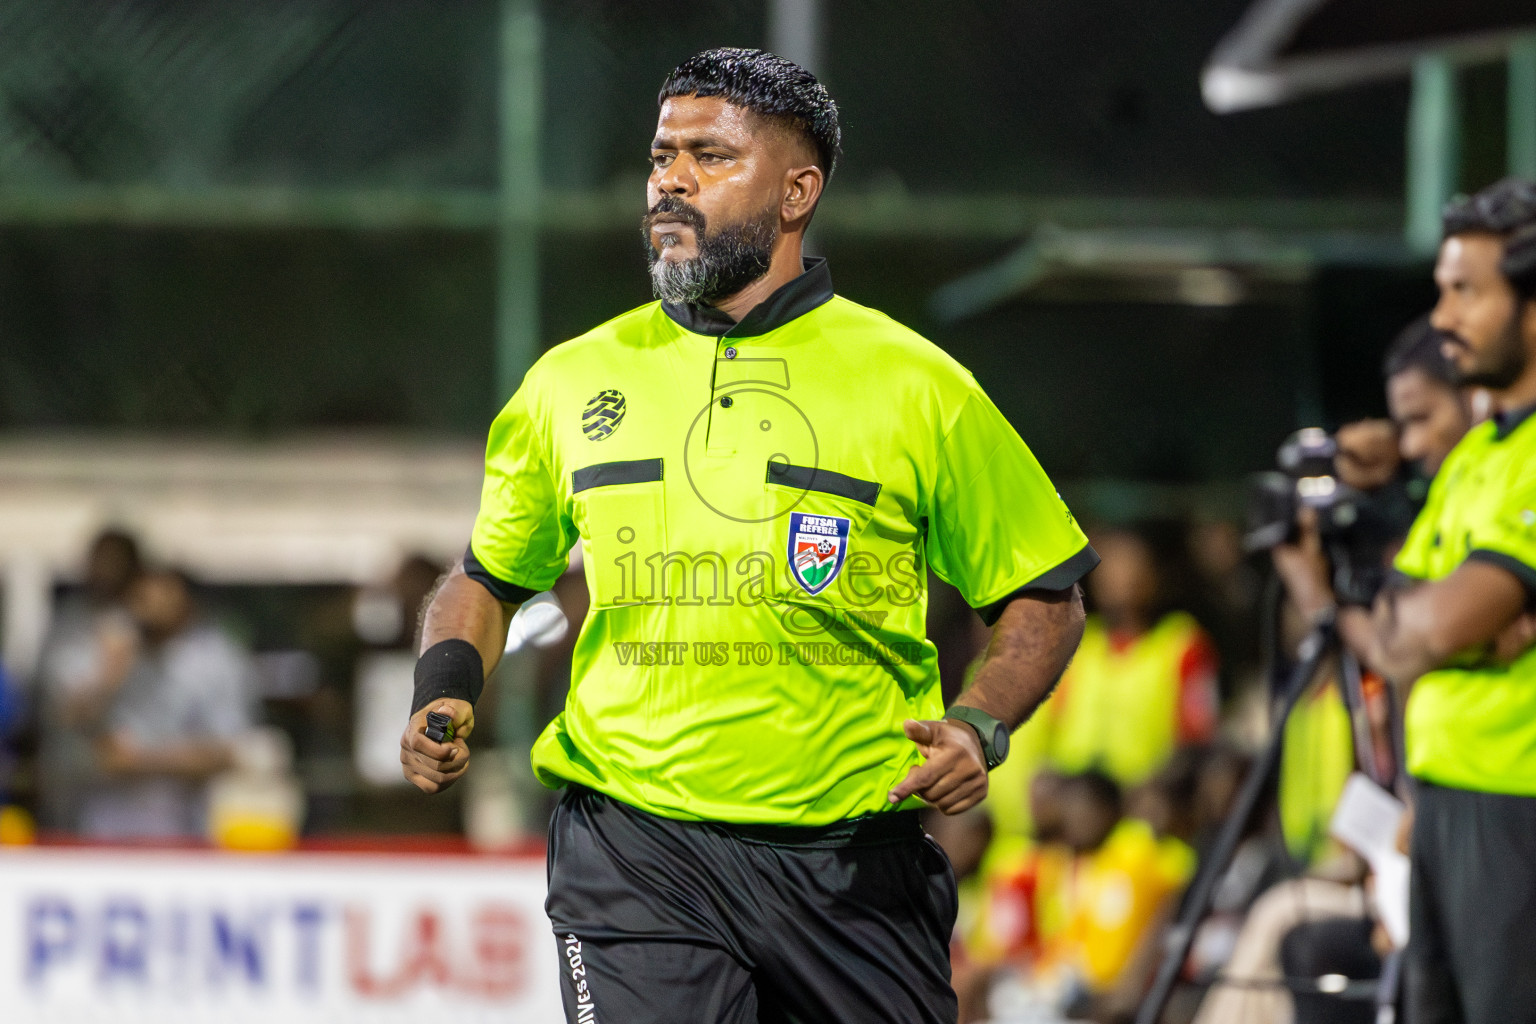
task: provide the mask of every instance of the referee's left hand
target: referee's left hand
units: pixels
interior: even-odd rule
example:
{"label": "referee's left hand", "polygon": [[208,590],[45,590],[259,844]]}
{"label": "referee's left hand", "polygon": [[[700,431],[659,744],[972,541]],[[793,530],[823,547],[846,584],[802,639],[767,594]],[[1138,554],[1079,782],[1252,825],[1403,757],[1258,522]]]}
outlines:
{"label": "referee's left hand", "polygon": [[[405,778],[426,794],[434,794],[452,786],[465,772],[469,763],[469,751],[467,741],[474,729],[473,706],[466,700],[443,698],[425,706],[412,715],[401,738],[401,761]],[[426,716],[429,710],[448,715],[453,722],[454,738],[448,743],[437,743],[426,736]]]}
{"label": "referee's left hand", "polygon": [[946,814],[958,814],[974,806],[985,797],[988,787],[987,768],[978,737],[970,726],[948,720],[909,720],[903,723],[904,734],[916,744],[926,762],[912,768],[905,779],[888,793],[890,802],[896,804],[914,794]]}

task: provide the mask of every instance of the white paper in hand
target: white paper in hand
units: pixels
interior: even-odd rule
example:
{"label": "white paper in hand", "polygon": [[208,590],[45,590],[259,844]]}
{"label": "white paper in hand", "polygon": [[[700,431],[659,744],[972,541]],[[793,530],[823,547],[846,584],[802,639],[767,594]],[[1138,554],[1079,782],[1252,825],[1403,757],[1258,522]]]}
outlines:
{"label": "white paper in hand", "polygon": [[1395,946],[1400,949],[1406,946],[1409,931],[1408,896],[1409,860],[1396,848],[1396,838],[1406,808],[1402,802],[1360,772],[1349,776],[1329,826],[1331,834],[1366,859],[1375,877],[1374,898],[1377,915]]}

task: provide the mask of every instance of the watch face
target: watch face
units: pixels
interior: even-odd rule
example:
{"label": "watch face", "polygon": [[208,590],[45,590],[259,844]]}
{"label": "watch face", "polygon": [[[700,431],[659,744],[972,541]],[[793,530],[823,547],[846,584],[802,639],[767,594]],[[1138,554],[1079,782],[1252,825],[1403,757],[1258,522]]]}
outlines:
{"label": "watch face", "polygon": [[999,724],[994,731],[992,746],[996,763],[1000,764],[1007,756],[1009,751],[1010,735],[1005,725]]}

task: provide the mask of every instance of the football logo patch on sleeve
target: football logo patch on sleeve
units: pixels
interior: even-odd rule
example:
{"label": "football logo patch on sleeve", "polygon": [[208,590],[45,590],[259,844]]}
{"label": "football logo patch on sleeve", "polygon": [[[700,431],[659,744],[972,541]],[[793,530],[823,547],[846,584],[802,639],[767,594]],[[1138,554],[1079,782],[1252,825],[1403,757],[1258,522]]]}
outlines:
{"label": "football logo patch on sleeve", "polygon": [[812,597],[825,589],[838,575],[845,561],[852,520],[844,517],[792,512],[789,517],[788,540],[788,556],[792,574],[797,583]]}

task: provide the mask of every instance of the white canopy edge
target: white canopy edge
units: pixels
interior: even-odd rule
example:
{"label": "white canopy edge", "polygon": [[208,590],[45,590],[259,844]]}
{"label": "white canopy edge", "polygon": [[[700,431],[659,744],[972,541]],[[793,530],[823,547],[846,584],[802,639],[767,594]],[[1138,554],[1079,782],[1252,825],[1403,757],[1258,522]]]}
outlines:
{"label": "white canopy edge", "polygon": [[365,436],[314,437],[256,442],[74,436],[0,437],[0,564],[26,563],[62,579],[77,577],[85,546],[102,527],[119,526],[139,536],[149,558],[184,569],[197,578],[211,583],[372,583],[388,577],[402,557],[416,551],[447,562],[465,550],[478,501],[482,470],[481,450],[476,443]]}

